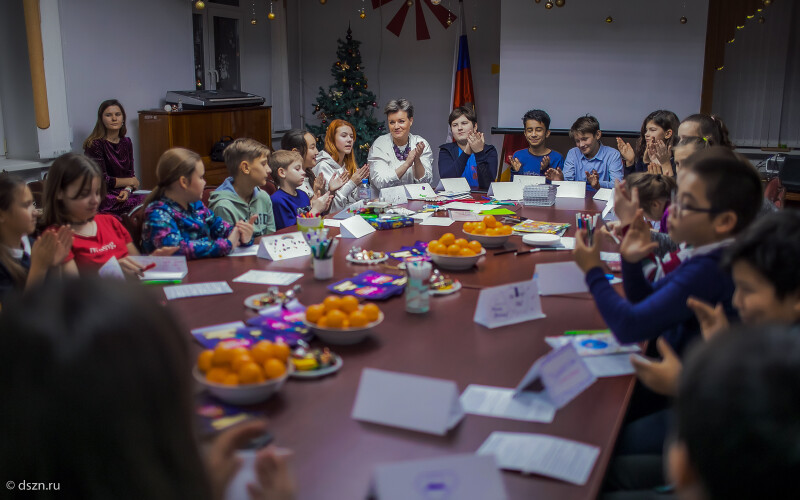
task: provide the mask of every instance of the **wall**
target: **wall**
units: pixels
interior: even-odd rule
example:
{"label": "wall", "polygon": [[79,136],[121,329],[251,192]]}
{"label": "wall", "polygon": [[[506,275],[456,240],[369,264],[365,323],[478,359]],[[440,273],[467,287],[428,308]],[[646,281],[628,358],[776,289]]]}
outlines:
{"label": "wall", "polygon": [[[301,84],[292,96],[293,110],[293,126],[301,126],[303,122],[320,123],[312,113],[319,86],[326,88],[333,82],[329,71],[336,58],[337,39],[346,37],[348,22],[352,28],[354,38],[362,42],[360,51],[369,87],[376,95],[379,106],[375,111],[376,118],[383,119],[382,106],[392,98],[406,97],[414,104],[415,112],[412,132],[425,138],[434,148],[434,157],[438,157],[438,146],[446,140],[447,118],[451,110],[452,70],[459,21],[455,21],[446,31],[427,8],[423,7],[431,39],[424,41],[416,41],[415,7],[410,10],[399,38],[384,28],[400,7],[400,2],[393,1],[374,11],[370,2],[365,2],[367,18],[361,21],[356,10],[363,4],[360,0],[340,0],[321,5],[318,0],[296,0],[297,6],[289,11],[290,38],[289,43],[290,77]],[[498,75],[491,75],[491,65],[499,63],[499,47],[500,15],[498,1],[465,1],[465,7],[474,88],[480,128],[499,151],[503,136],[489,136],[489,129],[497,124],[498,90]],[[452,9],[458,14],[458,3],[451,0]],[[470,30],[477,18],[477,31]],[[294,28],[298,36],[290,36]]]}

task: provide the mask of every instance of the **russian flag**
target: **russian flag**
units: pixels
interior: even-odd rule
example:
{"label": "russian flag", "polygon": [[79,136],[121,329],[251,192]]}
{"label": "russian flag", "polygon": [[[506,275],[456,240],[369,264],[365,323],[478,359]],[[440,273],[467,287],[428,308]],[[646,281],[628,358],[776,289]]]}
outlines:
{"label": "russian flag", "polygon": [[456,48],[453,69],[453,81],[451,101],[452,105],[451,110],[466,104],[470,104],[474,107],[475,100],[472,80],[466,27],[463,9],[463,2],[460,2],[460,31]]}

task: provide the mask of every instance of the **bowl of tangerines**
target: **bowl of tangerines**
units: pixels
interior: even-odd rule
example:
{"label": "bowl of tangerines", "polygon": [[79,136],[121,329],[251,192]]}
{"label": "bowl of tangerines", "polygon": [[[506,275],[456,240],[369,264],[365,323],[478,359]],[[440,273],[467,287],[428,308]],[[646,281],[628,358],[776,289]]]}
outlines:
{"label": "bowl of tangerines", "polygon": [[247,348],[239,345],[234,341],[222,341],[212,350],[204,350],[200,354],[193,372],[196,380],[206,387],[212,395],[225,402],[232,404],[255,404],[266,400],[281,388],[294,368],[293,364],[289,363],[290,347],[282,341],[273,342],[262,340]]}
{"label": "bowl of tangerines", "polygon": [[491,248],[503,246],[513,232],[512,227],[497,221],[493,215],[488,215],[480,222],[465,222],[462,229],[464,233],[478,241],[486,248]]}
{"label": "bowl of tangerines", "polygon": [[456,238],[454,234],[450,233],[446,233],[437,240],[433,240],[428,243],[427,249],[432,261],[440,267],[449,270],[465,270],[474,266],[477,262],[486,252],[479,241],[469,241],[463,238]]}
{"label": "bowl of tangerines", "polygon": [[376,305],[372,303],[360,304],[357,298],[349,295],[341,296],[329,295],[322,303],[309,305],[306,310],[306,325],[310,327],[321,341],[329,344],[342,345],[348,345],[360,342],[368,336],[370,330],[381,323],[384,319],[384,315]]}

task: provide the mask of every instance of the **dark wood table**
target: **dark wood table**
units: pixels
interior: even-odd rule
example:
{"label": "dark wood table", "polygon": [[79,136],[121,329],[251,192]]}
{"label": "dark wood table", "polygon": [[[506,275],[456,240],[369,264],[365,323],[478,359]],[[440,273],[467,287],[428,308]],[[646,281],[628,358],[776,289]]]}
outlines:
{"label": "dark wood table", "polygon": [[[454,380],[462,392],[469,383],[514,388],[535,359],[550,351],[543,339],[570,329],[599,329],[605,326],[589,294],[541,298],[546,318],[491,330],[472,321],[479,290],[464,288],[454,295],[431,297],[431,311],[423,315],[406,314],[403,296],[378,303],[387,317],[366,342],[353,346],[333,346],[345,362],[338,374],[315,380],[289,380],[281,392],[263,405],[279,445],[292,448],[300,499],[364,499],[373,466],[381,463],[475,452],[492,431],[543,433],[599,446],[602,451],[586,486],[577,486],[545,477],[506,472],[502,473],[510,499],[592,499],[597,496],[633,387],[633,376],[602,378],[556,414],[553,423],[543,424],[469,415],[444,437],[359,422],[350,416],[362,368],[369,367]],[[243,298],[265,290],[265,286],[231,282],[233,278],[251,269],[303,272],[301,300],[304,304],[318,303],[328,294],[325,285],[368,269],[345,261],[346,252],[353,244],[369,250],[393,251],[418,240],[429,241],[448,231],[460,234],[461,222],[448,227],[420,226],[376,232],[358,240],[342,240],[335,257],[334,281],[315,282],[310,267],[310,257],[273,262],[253,257],[224,258],[190,262],[186,283],[228,280],[234,294],[176,300],[168,304],[188,329],[249,318],[255,314],[244,307]],[[472,271],[444,271],[468,285],[491,286],[531,279],[536,263],[571,260],[571,252],[546,252],[515,257],[514,253],[497,256],[491,251]],[[573,223],[576,211],[597,212],[604,208],[587,199],[558,199],[554,207],[515,209],[523,215],[538,220]],[[505,248],[526,247],[519,236],[512,236]],[[575,235],[572,226],[566,235]],[[393,271],[376,265],[377,270]]]}

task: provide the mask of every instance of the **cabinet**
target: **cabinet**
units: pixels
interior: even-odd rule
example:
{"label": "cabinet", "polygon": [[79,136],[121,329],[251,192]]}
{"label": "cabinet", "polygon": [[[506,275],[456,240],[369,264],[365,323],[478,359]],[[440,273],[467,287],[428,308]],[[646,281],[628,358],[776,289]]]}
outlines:
{"label": "cabinet", "polygon": [[187,148],[200,154],[206,170],[205,178],[208,186],[216,186],[222,183],[228,175],[224,162],[211,162],[210,155],[212,145],[227,135],[234,138],[249,137],[270,147],[271,141],[271,107],[246,107],[238,108],[191,110],[176,112],[169,112],[161,110],[149,110],[139,111],[139,124],[140,170],[143,189],[152,189],[157,184],[156,167],[159,158],[163,152],[173,147]]}

